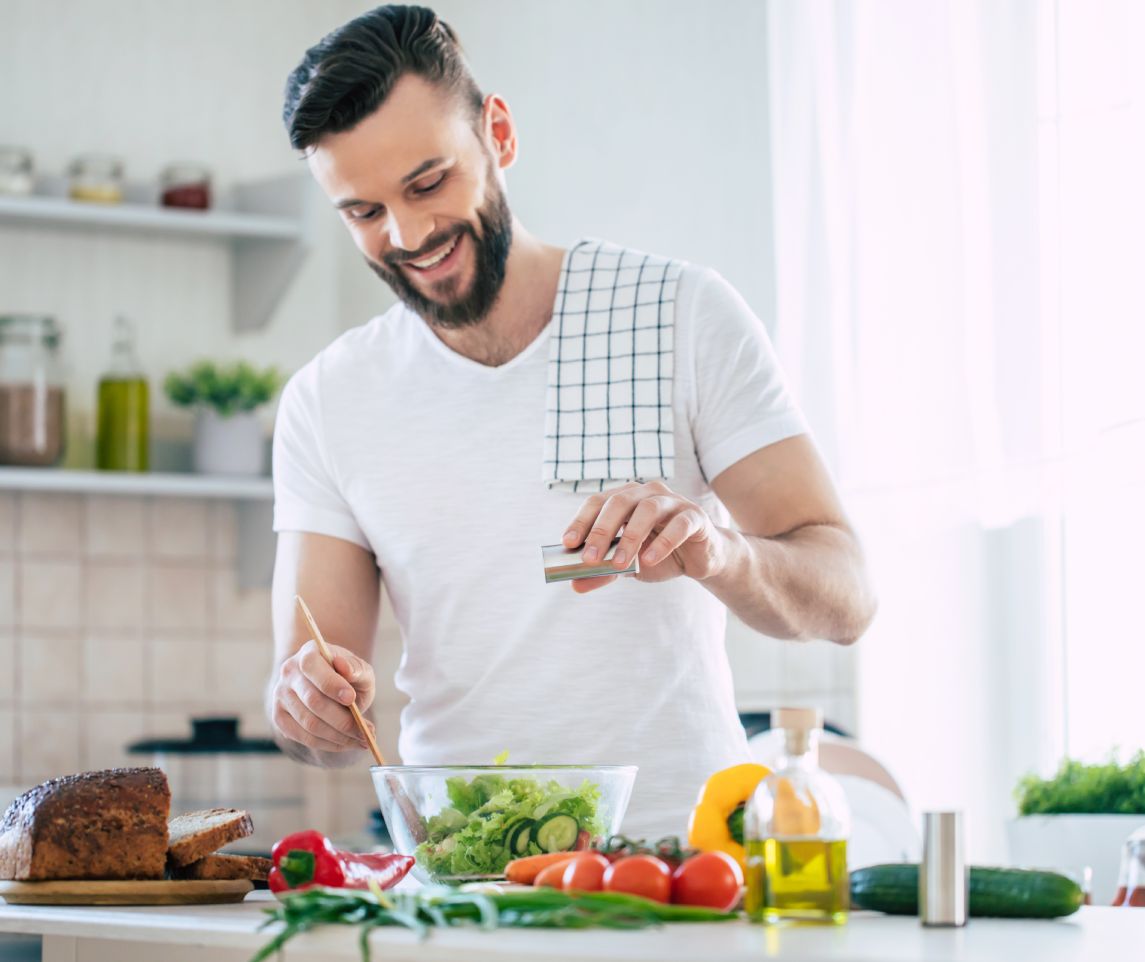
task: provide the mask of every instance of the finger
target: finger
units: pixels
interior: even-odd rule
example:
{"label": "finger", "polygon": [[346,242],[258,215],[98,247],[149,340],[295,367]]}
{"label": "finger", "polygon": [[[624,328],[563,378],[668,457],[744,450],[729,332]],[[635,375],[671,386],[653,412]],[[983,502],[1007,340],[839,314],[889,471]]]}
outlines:
{"label": "finger", "polygon": [[573,589],[576,593],[585,594],[614,582],[618,578],[617,574],[598,577],[573,579],[570,583]]}
{"label": "finger", "polygon": [[348,681],[353,686],[357,693],[356,698],[357,707],[361,710],[367,709],[372,702],[375,688],[375,682],[372,667],[366,662],[357,656],[351,653],[336,650],[333,665],[336,672]]}
{"label": "finger", "polygon": [[363,744],[364,740],[347,709],[331,700],[299,676],[284,689],[281,700],[288,711],[303,728],[311,734],[332,742],[348,744]]}
{"label": "finger", "polygon": [[620,527],[628,521],[641,498],[640,485],[632,488],[623,488],[609,497],[604,503],[585,540],[585,545],[582,556],[585,563],[590,564],[597,562],[605,556]]}
{"label": "finger", "polygon": [[588,497],[575,516],[562,538],[563,544],[568,548],[574,548],[580,545],[597,517],[608,496],[602,493],[598,493]]}
{"label": "finger", "polygon": [[348,705],[355,702],[357,695],[354,689],[347,681],[323,656],[313,641],[308,641],[299,651],[296,657],[297,666],[303,675],[320,691],[328,697],[343,705]]}
{"label": "finger", "polygon": [[[274,721],[280,732],[289,739],[314,749],[339,752],[352,748],[360,747],[358,743],[341,739],[334,741],[312,733],[293,715],[287,699],[279,699],[274,715]],[[300,703],[293,703],[295,710],[299,710]]]}
{"label": "finger", "polygon": [[673,511],[681,510],[683,502],[671,497],[657,495],[644,498],[637,503],[625,526],[612,561],[614,567],[622,569],[628,566],[655,527],[663,523],[671,516]]}
{"label": "finger", "polygon": [[649,567],[654,566],[680,547],[690,538],[704,529],[703,519],[694,511],[682,511],[671,518],[660,533],[645,549],[641,557],[642,563]]}

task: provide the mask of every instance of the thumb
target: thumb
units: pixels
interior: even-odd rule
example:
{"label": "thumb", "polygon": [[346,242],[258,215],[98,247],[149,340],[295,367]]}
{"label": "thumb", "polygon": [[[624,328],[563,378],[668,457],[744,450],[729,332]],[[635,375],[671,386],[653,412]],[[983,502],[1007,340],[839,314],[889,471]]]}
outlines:
{"label": "thumb", "polygon": [[359,689],[367,689],[371,687],[372,683],[368,666],[361,658],[351,654],[337,654],[334,659],[333,666],[336,672],[346,679],[350,684]]}

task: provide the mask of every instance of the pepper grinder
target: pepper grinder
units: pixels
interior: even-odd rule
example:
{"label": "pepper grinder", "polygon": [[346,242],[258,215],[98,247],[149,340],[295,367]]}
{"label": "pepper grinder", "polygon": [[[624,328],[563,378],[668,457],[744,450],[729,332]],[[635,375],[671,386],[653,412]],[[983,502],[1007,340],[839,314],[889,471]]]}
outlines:
{"label": "pepper grinder", "polygon": [[923,855],[919,875],[919,914],[922,925],[930,927],[958,927],[966,924],[968,900],[968,877],[964,853],[965,840],[962,813],[958,811],[924,812],[923,823]]}

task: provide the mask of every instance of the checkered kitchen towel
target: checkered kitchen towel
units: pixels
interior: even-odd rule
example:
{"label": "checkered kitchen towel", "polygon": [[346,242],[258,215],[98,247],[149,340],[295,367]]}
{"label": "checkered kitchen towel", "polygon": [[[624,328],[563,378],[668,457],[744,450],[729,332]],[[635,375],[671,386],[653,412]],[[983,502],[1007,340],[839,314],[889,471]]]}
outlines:
{"label": "checkered kitchen towel", "polygon": [[673,476],[674,435],[672,403],[674,318],[676,291],[683,263],[589,239],[578,242],[566,257],[554,306],[555,329],[550,348],[542,478],[550,488],[597,492],[635,480],[667,479]]}

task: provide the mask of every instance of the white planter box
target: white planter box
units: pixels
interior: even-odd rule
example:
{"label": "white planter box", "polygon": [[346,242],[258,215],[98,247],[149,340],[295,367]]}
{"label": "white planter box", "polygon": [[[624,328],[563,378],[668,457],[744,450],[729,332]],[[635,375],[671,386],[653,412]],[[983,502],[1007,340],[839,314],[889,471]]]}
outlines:
{"label": "white planter box", "polygon": [[193,464],[196,472],[204,474],[239,476],[258,476],[263,473],[264,447],[261,425],[253,412],[240,412],[224,418],[211,408],[201,408],[196,415],[193,448]]}
{"label": "white planter box", "polygon": [[1043,815],[1021,817],[1006,823],[1011,864],[1018,867],[1048,869],[1068,873],[1081,881],[1087,867],[1092,870],[1092,901],[1094,905],[1110,905],[1116,892],[1122,845],[1132,832],[1145,825],[1145,815]]}

